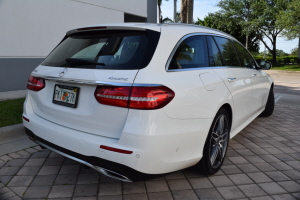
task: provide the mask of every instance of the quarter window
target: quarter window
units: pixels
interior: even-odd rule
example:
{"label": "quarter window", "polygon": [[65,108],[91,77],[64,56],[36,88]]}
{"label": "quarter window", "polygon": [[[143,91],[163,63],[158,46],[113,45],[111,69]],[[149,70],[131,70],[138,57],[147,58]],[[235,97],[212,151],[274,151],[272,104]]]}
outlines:
{"label": "quarter window", "polygon": [[184,69],[193,68],[208,67],[208,58],[207,45],[205,36],[193,36],[184,40],[180,45],[176,51],[170,63],[169,68],[170,69]]}
{"label": "quarter window", "polygon": [[250,54],[248,52],[243,46],[236,42],[234,42],[234,46],[235,46],[237,50],[241,60],[241,65],[248,68],[256,68],[256,64],[254,60]]}
{"label": "quarter window", "polygon": [[218,37],[214,37],[219,48],[221,52],[223,58],[223,62],[224,66],[240,66],[239,59],[233,46],[230,40],[225,38]]}

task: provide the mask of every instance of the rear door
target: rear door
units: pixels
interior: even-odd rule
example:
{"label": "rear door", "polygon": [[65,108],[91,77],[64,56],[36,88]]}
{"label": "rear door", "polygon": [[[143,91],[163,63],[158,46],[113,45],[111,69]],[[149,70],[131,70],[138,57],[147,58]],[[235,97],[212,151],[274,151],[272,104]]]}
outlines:
{"label": "rear door", "polygon": [[[231,93],[234,103],[234,118],[232,130],[233,130],[247,120],[251,114],[253,109],[253,105],[252,83],[251,78],[252,80],[251,72],[249,69],[242,67],[240,63],[239,58],[232,43],[229,39],[221,37],[216,37],[208,36],[208,43],[209,43],[211,59],[216,59],[215,63],[214,70],[223,81]],[[222,63],[222,67],[218,66]]]}
{"label": "rear door", "polygon": [[34,112],[39,116],[54,123],[73,129],[97,135],[113,138],[119,138],[122,132],[128,113],[128,108],[124,108],[100,104],[96,99],[94,95],[97,86],[102,85],[114,85],[127,87],[131,86],[139,69],[146,67],[150,61],[155,50],[159,37],[159,32],[153,31],[146,31],[109,30],[105,31],[96,31],[80,32],[69,36],[53,50],[45,60],[32,74],[32,76],[45,78],[45,88],[37,92],[33,91],[29,91],[29,95],[32,100]]}
{"label": "rear door", "polygon": [[234,42],[234,44],[238,52],[241,59],[242,64],[245,68],[249,69],[249,74],[250,72],[252,77],[253,91],[253,101],[254,99],[253,106],[253,112],[257,112],[263,108],[264,108],[268,97],[269,91],[270,85],[269,87],[268,77],[266,73],[261,70],[258,69],[255,61],[250,54],[243,46],[236,42]]}

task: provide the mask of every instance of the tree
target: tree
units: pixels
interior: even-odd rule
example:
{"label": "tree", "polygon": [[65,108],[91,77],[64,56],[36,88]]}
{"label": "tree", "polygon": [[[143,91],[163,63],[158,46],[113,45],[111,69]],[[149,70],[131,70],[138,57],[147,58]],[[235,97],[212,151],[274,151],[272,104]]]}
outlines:
{"label": "tree", "polygon": [[223,20],[227,22],[229,22],[226,20],[232,21],[232,20],[236,21],[238,25],[242,28],[242,32],[241,33],[246,36],[246,39],[245,43],[246,49],[248,49],[249,37],[250,33],[253,32],[254,27],[253,27],[251,23],[254,18],[255,20],[254,7],[254,1],[252,0],[222,0],[216,5],[222,8],[221,13],[222,13],[224,18]]}
{"label": "tree", "polygon": [[[273,58],[273,62],[276,62],[276,41],[277,37],[283,29],[283,27],[277,25],[276,22],[279,16],[278,13],[286,10],[288,2],[287,0],[222,0],[216,5],[221,8],[221,12],[225,17],[222,21],[227,23],[232,20],[237,20],[242,29],[242,34],[246,35],[246,41],[249,36],[250,32],[255,32],[256,38],[258,38],[264,45],[272,54]],[[269,47],[265,41],[265,37],[271,41],[272,47]]]}
{"label": "tree", "polygon": [[282,50],[277,49],[276,51],[276,55],[280,57],[284,56],[288,56],[288,53],[286,53]]}
{"label": "tree", "polygon": [[193,14],[194,0],[188,0],[187,9],[187,23],[190,24],[194,24],[193,18]]}
{"label": "tree", "polygon": [[181,23],[181,13],[179,12],[176,13],[176,18],[175,23]]}
{"label": "tree", "polygon": [[[225,15],[220,12],[216,12],[214,13],[210,13],[203,19],[205,20],[198,19],[195,23],[195,24],[213,28],[224,32],[230,34],[243,44],[245,44],[247,39],[243,32],[241,25],[239,24],[239,20],[233,18],[227,20]],[[258,40],[255,36],[257,34],[253,31],[248,33],[248,50],[252,52],[258,52],[259,50],[259,45]],[[226,23],[223,22],[226,21]]]}
{"label": "tree", "polygon": [[183,23],[187,23],[187,1],[189,0],[181,0],[181,13],[180,11],[181,15],[181,22]]}
{"label": "tree", "polygon": [[[162,23],[163,18],[162,17],[162,13],[161,9],[162,1],[164,0],[157,0],[158,9],[159,13],[159,23]],[[165,0],[167,1],[169,0]]]}
{"label": "tree", "polygon": [[290,55],[291,56],[297,56],[298,54],[298,52],[299,48],[297,47],[293,49],[292,48]]}
{"label": "tree", "polygon": [[162,19],[162,23],[173,23],[175,22],[171,19],[167,17]]}
{"label": "tree", "polygon": [[283,29],[282,34],[287,40],[291,40],[296,38],[298,37],[299,38],[298,49],[298,59],[300,63],[300,1],[298,0],[292,0],[288,5],[286,11],[281,11],[279,16],[279,20],[277,21],[277,25],[278,25],[285,29]]}
{"label": "tree", "polygon": [[193,10],[194,0],[181,0],[181,23],[184,23],[193,24]]}
{"label": "tree", "polygon": [[173,19],[174,22],[177,23],[177,0],[173,0],[174,2],[174,6]]}

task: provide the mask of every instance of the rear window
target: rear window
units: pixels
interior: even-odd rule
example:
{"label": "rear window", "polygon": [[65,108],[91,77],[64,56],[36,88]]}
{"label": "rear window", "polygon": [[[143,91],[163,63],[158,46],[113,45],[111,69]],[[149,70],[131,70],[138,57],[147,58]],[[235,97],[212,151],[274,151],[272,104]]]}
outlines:
{"label": "rear window", "polygon": [[151,30],[143,31],[116,30],[112,31],[106,30],[108,31],[93,31],[77,33],[71,35],[65,38],[47,57],[42,64],[46,66],[78,68],[97,69],[123,69],[121,70],[140,69],[146,67],[149,63],[155,51],[159,39],[160,33]]}

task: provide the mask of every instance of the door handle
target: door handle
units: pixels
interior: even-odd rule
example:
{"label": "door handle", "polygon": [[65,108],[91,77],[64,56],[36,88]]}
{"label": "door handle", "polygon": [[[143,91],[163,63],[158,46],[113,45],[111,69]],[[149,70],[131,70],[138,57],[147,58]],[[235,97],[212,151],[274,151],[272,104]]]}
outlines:
{"label": "door handle", "polygon": [[232,82],[237,79],[235,78],[228,78],[229,83],[230,82]]}
{"label": "door handle", "polygon": [[252,75],[254,78],[257,74],[256,73],[252,73]]}

